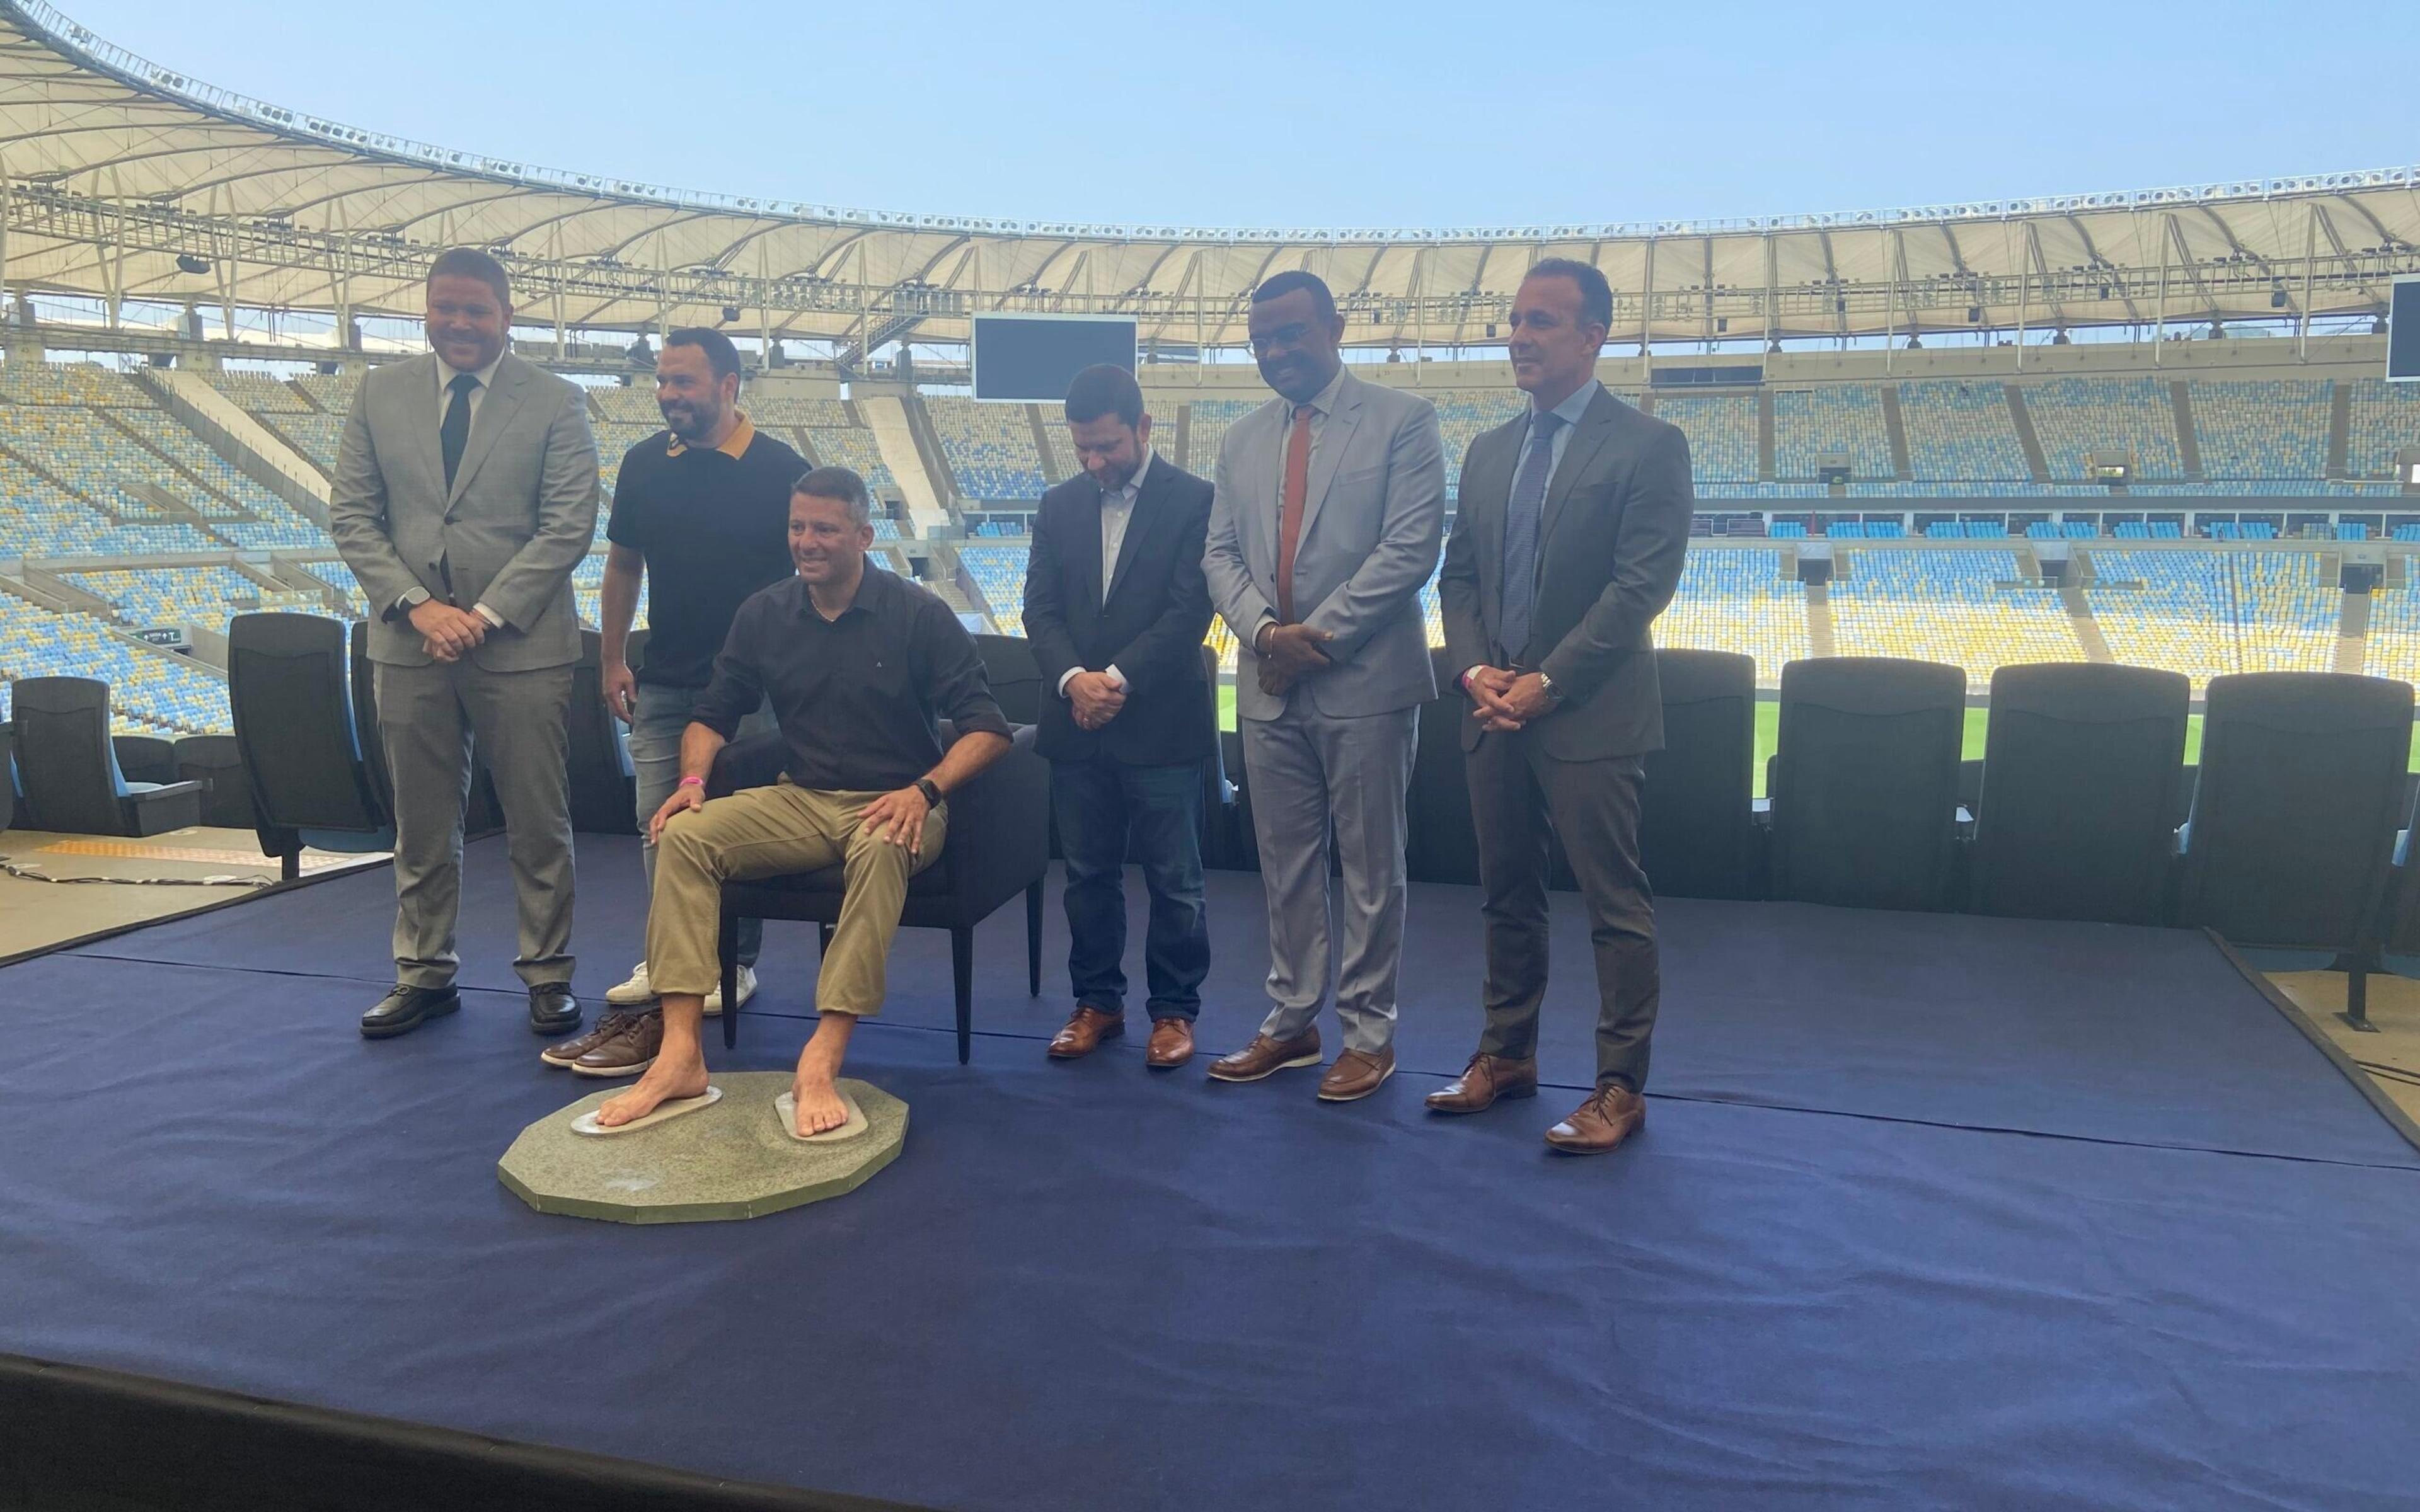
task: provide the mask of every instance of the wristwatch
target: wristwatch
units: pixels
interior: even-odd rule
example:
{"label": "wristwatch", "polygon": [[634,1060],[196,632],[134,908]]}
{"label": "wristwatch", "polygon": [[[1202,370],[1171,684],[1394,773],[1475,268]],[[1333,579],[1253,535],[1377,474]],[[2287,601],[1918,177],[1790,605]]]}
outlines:
{"label": "wristwatch", "polygon": [[1540,689],[1547,699],[1550,704],[1559,707],[1564,700],[1564,695],[1549,675],[1542,670],[1537,673],[1540,683]]}
{"label": "wristwatch", "polygon": [[943,795],[935,783],[927,778],[919,778],[913,784],[926,799],[929,808],[939,808],[943,801]]}

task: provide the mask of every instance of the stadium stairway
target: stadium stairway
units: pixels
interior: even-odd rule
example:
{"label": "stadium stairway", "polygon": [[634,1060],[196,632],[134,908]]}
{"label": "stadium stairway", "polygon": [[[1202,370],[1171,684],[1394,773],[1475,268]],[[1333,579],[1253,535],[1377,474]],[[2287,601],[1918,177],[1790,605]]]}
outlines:
{"label": "stadium stairway", "polygon": [[2012,382],[2004,386],[2015,429],[2035,483],[2047,483],[2052,477],[2047,456],[2019,385]]}
{"label": "stadium stairway", "polygon": [[2187,379],[2170,379],[2168,390],[2175,421],[2179,451],[2185,479],[2191,482],[2204,482],[2205,476]]}
{"label": "stadium stairway", "polygon": [[951,524],[951,515],[944,502],[945,491],[939,486],[904,400],[895,394],[859,395],[855,400],[859,412],[874,434],[881,456],[896,481],[907,505],[909,526],[915,537],[922,538]]}
{"label": "stadium stairway", "polygon": [[1881,395],[1884,423],[1891,452],[1895,482],[1913,482],[1914,475],[1899,385],[1890,382],[1882,386]]}
{"label": "stadium stairway", "polygon": [[176,369],[138,369],[135,379],[153,392],[166,410],[195,432],[240,471],[286,501],[322,532],[327,529],[328,479],[318,466],[209,381],[204,374]]}
{"label": "stadium stairway", "polygon": [[1838,655],[1835,619],[1830,602],[1828,584],[1811,583],[1806,586],[1806,597],[1810,657],[1830,657]]}

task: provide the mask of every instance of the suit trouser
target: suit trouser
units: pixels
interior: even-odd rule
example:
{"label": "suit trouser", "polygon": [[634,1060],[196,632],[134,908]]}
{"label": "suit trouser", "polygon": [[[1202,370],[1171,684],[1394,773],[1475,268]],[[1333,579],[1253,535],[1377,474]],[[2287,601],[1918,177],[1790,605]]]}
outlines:
{"label": "suit trouser", "polygon": [[1600,1003],[1596,1034],[1598,1079],[1643,1090],[1660,995],[1660,972],[1652,890],[1639,862],[1638,829],[1644,763],[1636,755],[1566,763],[1546,755],[1529,733],[1486,733],[1466,756],[1466,771],[1479,851],[1486,965],[1482,1051],[1519,1059],[1533,1056],[1548,969],[1548,824],[1560,839],[1588,908]]}
{"label": "suit trouser", "polygon": [[743,790],[671,820],[660,838],[646,942],[651,982],[659,993],[706,995],[721,984],[718,947],[721,883],[845,867],[843,905],[815,983],[817,1011],[868,1016],[878,1012],[885,996],[888,950],[897,929],[909,879],[939,857],[946,835],[947,802],[927,814],[919,855],[872,834],[861,825],[863,810],[882,794],[800,789],[784,777],[775,785]]}
{"label": "suit trouser", "polygon": [[397,915],[393,945],[400,984],[441,987],[454,980],[465,804],[472,778],[473,738],[492,778],[504,820],[518,911],[517,974],[529,985],[569,982],[575,963],[569,949],[575,893],[566,760],[572,666],[497,672],[465,660],[413,667],[378,663],[374,671],[380,731],[395,790]]}
{"label": "suit trouser", "polygon": [[[634,773],[634,806],[642,841],[642,860],[649,898],[653,896],[657,865],[657,844],[647,837],[655,814],[678,788],[680,745],[704,687],[679,687],[641,683],[636,691],[634,717],[629,726],[628,748]],[[759,958],[763,921],[744,918],[738,922],[738,964],[752,967]],[[768,704],[742,719],[734,738],[742,738],[776,728]]]}
{"label": "suit trouser", "polygon": [[1331,819],[1345,905],[1335,1003],[1347,1049],[1376,1053],[1392,1045],[1407,887],[1405,873],[1406,796],[1417,745],[1417,706],[1357,718],[1322,715],[1306,694],[1294,697],[1277,718],[1240,720],[1247,776],[1268,912],[1271,963],[1266,988],[1275,1004],[1261,1031],[1280,1041],[1305,1033],[1316,1020],[1329,973],[1334,914],[1328,883]]}

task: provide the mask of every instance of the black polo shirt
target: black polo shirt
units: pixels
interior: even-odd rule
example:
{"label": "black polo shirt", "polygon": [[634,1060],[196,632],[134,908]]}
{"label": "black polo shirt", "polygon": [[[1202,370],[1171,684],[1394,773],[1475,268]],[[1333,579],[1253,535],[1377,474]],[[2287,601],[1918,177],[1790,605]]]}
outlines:
{"label": "black polo shirt", "polygon": [[970,633],[937,594],[868,563],[851,608],[830,622],[814,609],[805,581],[794,576],[752,596],[740,607],[692,717],[730,739],[741,720],[768,696],[786,746],[785,774],[799,786],[826,791],[883,792],[906,787],[935,767],[943,753],[936,722],[948,717],[961,735],[979,731],[1010,735]]}
{"label": "black polo shirt", "polygon": [[787,545],[787,517],[792,486],[810,466],[793,448],[754,428],[744,416],[721,448],[680,446],[668,429],[635,445],[626,455],[615,490],[606,538],[644,557],[648,594],[649,634],[638,678],[642,683],[678,687],[704,686],[739,606],[753,593],[790,576],[794,570]]}

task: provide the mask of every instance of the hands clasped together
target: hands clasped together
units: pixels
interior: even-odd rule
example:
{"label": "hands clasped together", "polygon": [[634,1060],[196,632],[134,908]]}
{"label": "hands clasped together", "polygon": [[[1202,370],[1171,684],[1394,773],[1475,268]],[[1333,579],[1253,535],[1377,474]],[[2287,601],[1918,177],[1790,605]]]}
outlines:
{"label": "hands clasped together", "polygon": [[1552,711],[1554,703],[1545,689],[1544,681],[1537,672],[1518,673],[1507,669],[1481,666],[1468,671],[1464,684],[1474,703],[1472,715],[1489,733],[1512,733]]}
{"label": "hands clasped together", "polygon": [[1331,632],[1298,624],[1271,625],[1262,632],[1255,649],[1259,658],[1258,679],[1262,691],[1272,696],[1283,696],[1302,680],[1331,669],[1334,664],[1322,646],[1335,638]]}
{"label": "hands clasped together", "polygon": [[423,635],[426,653],[439,661],[457,662],[483,642],[491,626],[478,614],[431,598],[410,608],[408,617],[413,628]]}

